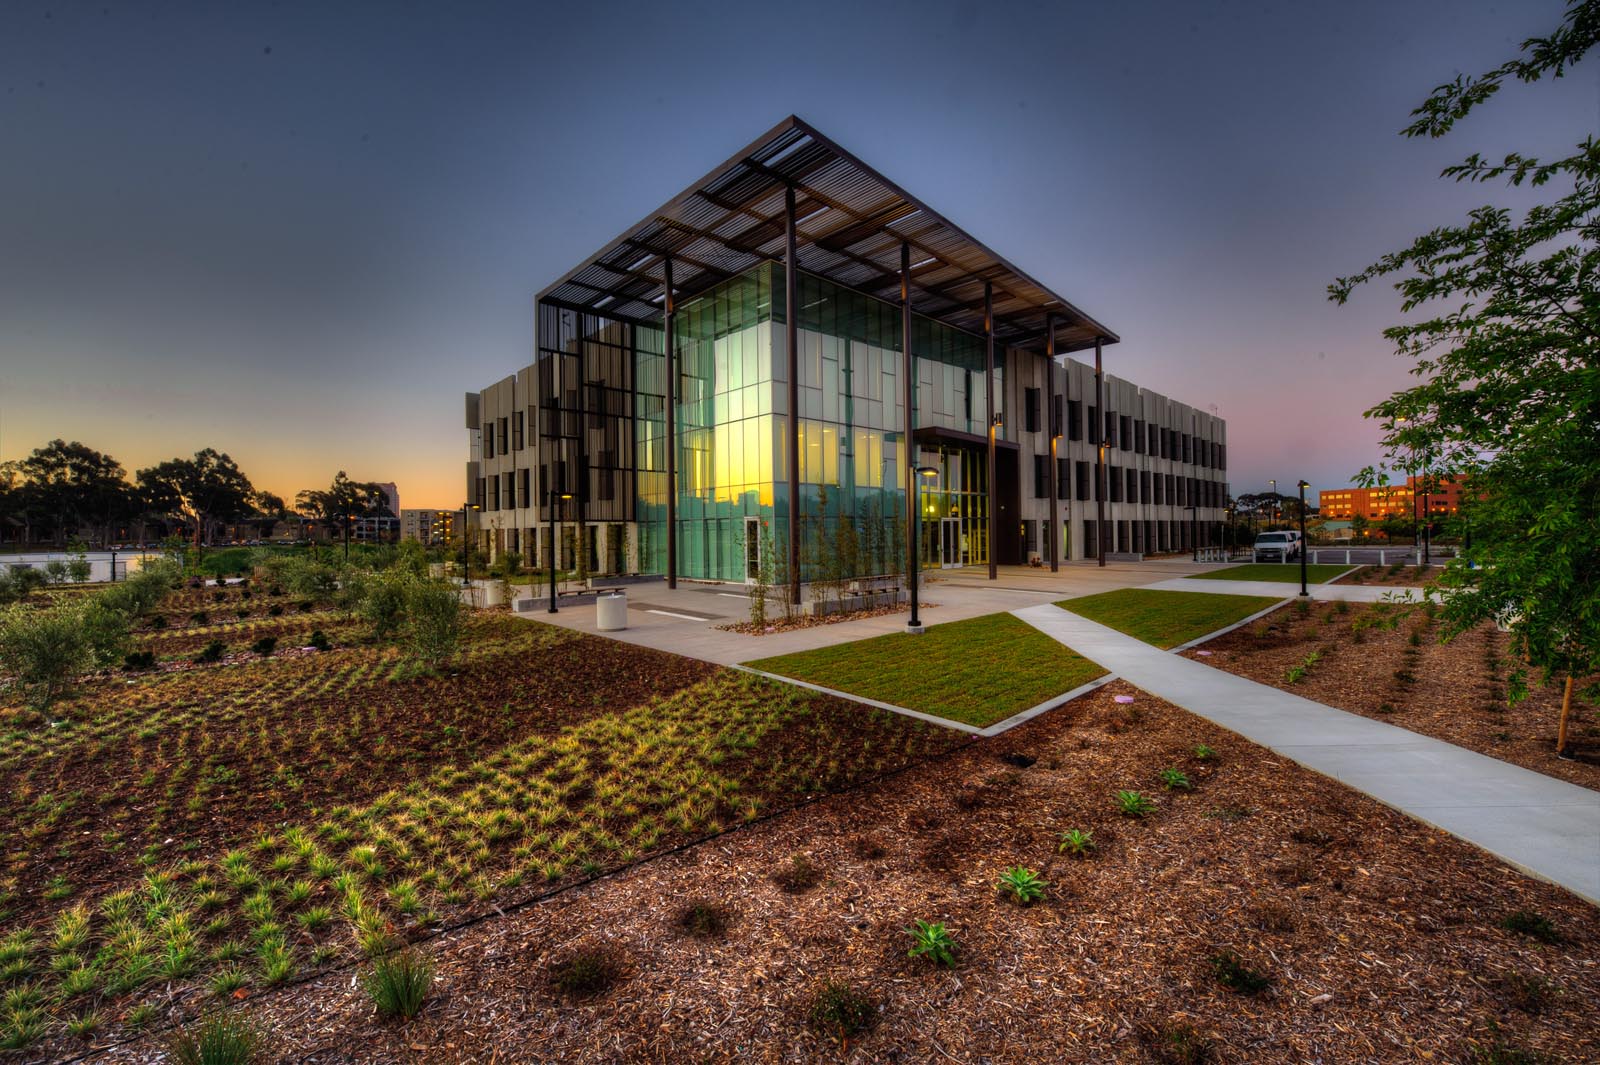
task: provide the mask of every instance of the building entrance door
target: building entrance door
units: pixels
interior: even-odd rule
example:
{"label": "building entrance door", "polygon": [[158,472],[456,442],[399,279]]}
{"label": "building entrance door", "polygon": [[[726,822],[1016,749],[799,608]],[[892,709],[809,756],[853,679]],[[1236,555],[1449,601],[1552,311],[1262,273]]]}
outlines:
{"label": "building entrance door", "polygon": [[751,516],[744,519],[744,540],[745,582],[750,583],[758,583],[761,575],[760,568],[760,538],[761,518]]}
{"label": "building entrance door", "polygon": [[941,522],[941,568],[957,568],[964,564],[963,560],[965,537],[963,532],[961,518],[943,518]]}

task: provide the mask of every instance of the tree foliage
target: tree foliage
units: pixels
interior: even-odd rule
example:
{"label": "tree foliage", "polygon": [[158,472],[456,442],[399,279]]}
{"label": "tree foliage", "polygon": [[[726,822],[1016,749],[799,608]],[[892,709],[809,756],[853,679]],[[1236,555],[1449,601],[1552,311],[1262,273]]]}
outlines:
{"label": "tree foliage", "polygon": [[256,493],[250,481],[228,454],[207,447],[195,453],[192,459],[175,458],[138,472],[138,483],[147,490],[158,509],[170,509],[193,523],[195,545],[203,543],[207,525],[213,521],[228,521],[249,513]]}
{"label": "tree foliage", "polygon": [[[1390,277],[1408,321],[1384,331],[1420,381],[1365,412],[1383,425],[1387,465],[1395,469],[1422,455],[1424,478],[1450,472],[1466,476],[1462,514],[1472,545],[1468,559],[1452,563],[1443,577],[1447,636],[1494,617],[1510,625],[1515,647],[1546,681],[1558,673],[1581,678],[1600,671],[1600,370],[1595,355],[1600,336],[1600,146],[1589,136],[1566,157],[1545,161],[1513,151],[1494,163],[1474,154],[1443,171],[1446,179],[1548,192],[1519,212],[1487,204],[1470,212],[1464,222],[1434,229],[1359,273],[1335,281],[1330,298],[1343,304],[1358,285]],[[1555,33],[1523,42],[1519,55],[1487,73],[1440,85],[1412,115],[1408,137],[1442,137],[1507,84],[1562,76],[1600,40],[1600,0],[1574,0]],[[1361,473],[1367,484],[1383,478],[1379,468]],[[1520,673],[1511,686],[1514,698],[1522,692]]]}

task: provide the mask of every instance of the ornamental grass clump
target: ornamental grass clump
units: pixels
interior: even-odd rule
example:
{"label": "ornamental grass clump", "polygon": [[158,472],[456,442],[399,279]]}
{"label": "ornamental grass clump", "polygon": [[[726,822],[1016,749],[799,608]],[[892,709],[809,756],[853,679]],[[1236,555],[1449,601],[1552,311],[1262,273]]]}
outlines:
{"label": "ornamental grass clump", "polygon": [[429,993],[434,977],[433,960],[418,950],[408,948],[375,957],[363,983],[366,991],[381,1017],[409,1019],[420,1011]]}
{"label": "ornamental grass clump", "polygon": [[851,987],[848,983],[829,979],[814,990],[807,1014],[808,1022],[814,1029],[837,1039],[842,1046],[855,1036],[868,1029],[876,1018],[876,1009],[870,998]]}
{"label": "ornamental grass clump", "polygon": [[259,1038],[258,1030],[246,1020],[219,1011],[178,1032],[170,1046],[171,1059],[179,1065],[245,1065],[255,1059]]}

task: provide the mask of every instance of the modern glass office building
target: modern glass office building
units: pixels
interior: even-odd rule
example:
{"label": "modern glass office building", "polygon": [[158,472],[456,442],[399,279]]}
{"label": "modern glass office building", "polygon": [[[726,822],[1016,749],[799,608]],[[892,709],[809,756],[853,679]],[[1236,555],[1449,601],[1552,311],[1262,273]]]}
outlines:
{"label": "modern glass office building", "polygon": [[1116,335],[1027,276],[796,118],[791,117],[538,295],[535,361],[515,375],[467,396],[468,500],[480,506],[483,546],[544,566],[554,543],[559,567],[738,582],[763,577],[775,584],[903,572],[914,548],[921,566],[999,565],[1175,551],[1217,544],[1227,495],[1224,422],[1064,356],[1116,343]]}

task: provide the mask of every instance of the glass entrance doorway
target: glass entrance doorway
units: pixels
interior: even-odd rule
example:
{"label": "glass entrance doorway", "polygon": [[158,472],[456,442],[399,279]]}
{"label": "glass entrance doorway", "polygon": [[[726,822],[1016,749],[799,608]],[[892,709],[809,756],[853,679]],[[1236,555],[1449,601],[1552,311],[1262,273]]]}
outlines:
{"label": "glass entrance doorway", "polygon": [[966,564],[967,540],[962,528],[962,521],[958,518],[943,518],[941,522],[941,545],[940,562],[941,568],[956,568]]}

